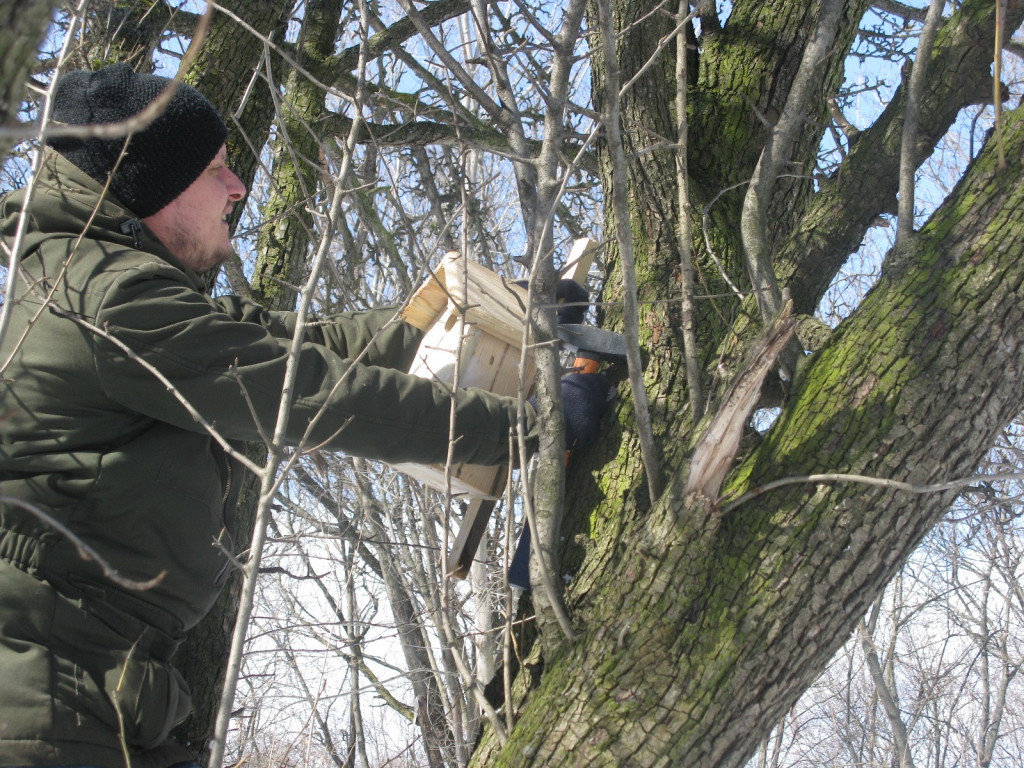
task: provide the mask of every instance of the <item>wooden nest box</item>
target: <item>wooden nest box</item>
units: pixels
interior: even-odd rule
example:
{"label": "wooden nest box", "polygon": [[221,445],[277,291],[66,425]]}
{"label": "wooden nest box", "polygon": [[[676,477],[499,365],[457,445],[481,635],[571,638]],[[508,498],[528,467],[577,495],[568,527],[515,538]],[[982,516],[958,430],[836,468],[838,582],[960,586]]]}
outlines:
{"label": "wooden nest box", "polygon": [[[448,253],[431,276],[415,293],[401,315],[403,319],[426,333],[409,373],[437,380],[449,386],[474,387],[513,397],[518,395],[528,292],[488,269],[456,253]],[[452,493],[478,498],[497,498],[502,494],[508,468],[461,464],[450,467],[450,486]],[[399,464],[395,468],[441,491],[448,491],[449,475],[444,465]],[[532,350],[527,350],[524,379],[532,389],[535,368]]]}

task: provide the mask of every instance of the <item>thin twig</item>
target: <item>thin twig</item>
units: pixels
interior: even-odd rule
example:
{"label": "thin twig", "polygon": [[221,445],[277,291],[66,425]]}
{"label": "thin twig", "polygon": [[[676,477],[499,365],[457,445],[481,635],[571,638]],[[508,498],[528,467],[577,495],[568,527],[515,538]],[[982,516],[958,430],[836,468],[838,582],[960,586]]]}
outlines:
{"label": "thin twig", "polygon": [[469,74],[448,50],[446,46],[434,35],[433,31],[410,0],[399,0],[400,5],[424,41],[439,58],[444,65],[446,74],[454,76],[466,91],[480,106],[497,120],[503,122],[502,118],[507,118],[505,112]]}
{"label": "thin twig", "polygon": [[261,468],[233,446],[219,433],[214,424],[207,420],[187,399],[162,372],[139,355],[124,342],[103,329],[74,314],[65,311],[55,306],[51,306],[51,312],[74,323],[117,346],[130,359],[137,363],[163,384],[194,420],[208,432],[229,455],[238,461],[248,470],[258,474]]}
{"label": "thin twig", "polygon": [[716,252],[710,236],[713,228],[710,216],[710,210],[717,201],[726,194],[748,183],[744,181],[729,186],[719,191],[702,209],[702,231],[706,248],[709,256],[717,268],[720,275],[732,293],[742,301],[747,297],[733,282]]}
{"label": "thin twig", "polygon": [[[55,75],[47,91],[47,102],[39,125],[30,124],[13,127],[0,127],[0,136],[19,141],[37,137],[41,139],[63,137],[102,138],[116,138],[127,137],[144,130],[155,120],[162,115],[175,94],[184,74],[203,42],[208,29],[212,7],[208,7],[195,31],[195,35],[175,77],[170,79],[166,87],[143,110],[123,121],[107,123],[95,123],[83,125],[68,125],[49,121],[51,97],[60,77]],[[59,64],[66,58],[65,53],[73,38],[73,34],[70,29],[65,35],[65,49],[61,52]],[[72,19],[73,25],[88,2],[81,2]]]}
{"label": "thin twig", "polygon": [[95,562],[103,570],[104,576],[116,584],[128,590],[141,591],[152,589],[160,583],[166,575],[166,570],[162,571],[152,578],[144,581],[129,579],[124,577],[115,569],[94,549],[63,524],[42,509],[19,498],[8,496],[0,496],[0,503],[20,508],[36,517],[44,523],[57,531],[75,545],[79,555],[83,560]]}
{"label": "thin twig", "polygon": [[1006,162],[1004,145],[1002,111],[1002,85],[1001,81],[1002,55],[1005,33],[1005,6],[1006,0],[995,0],[996,21],[995,26],[995,45],[993,69],[993,100],[996,143],[998,154],[998,167],[1001,171],[1006,168]]}
{"label": "thin twig", "polygon": [[128,745],[126,727],[119,696],[126,681],[128,666],[132,659],[140,641],[136,640],[132,645],[122,664],[117,685],[111,697],[118,720],[118,738],[122,756],[125,761],[125,768],[132,768],[131,751]]}
{"label": "thin twig", "polygon": [[676,44],[676,72],[677,150],[675,154],[677,163],[679,210],[679,226],[678,231],[681,285],[681,304],[685,365],[689,400],[694,425],[703,417],[704,407],[694,319],[694,271],[692,253],[692,233],[688,162],[688,133],[687,94],[688,82],[686,26],[692,15],[689,11],[689,0],[680,0],[677,13]]}
{"label": "thin twig", "polygon": [[55,75],[46,92],[40,116],[40,124],[37,132],[34,128],[30,136],[39,136],[39,146],[35,148],[29,178],[23,193],[24,197],[8,259],[8,282],[4,294],[3,305],[0,309],[0,345],[6,334],[15,301],[15,291],[20,265],[22,246],[31,218],[28,214],[45,154],[42,135],[50,121],[53,105],[53,97],[61,68],[65,63],[75,35],[75,28],[81,19],[88,0],[82,0],[68,21],[68,27],[61,50],[58,57]]}
{"label": "thin twig", "polygon": [[[506,506],[509,512],[505,517],[503,551],[503,557],[501,565],[502,581],[502,593],[504,604],[504,623],[502,629],[502,673],[503,697],[505,704],[505,725],[509,732],[514,726],[514,713],[512,703],[512,673],[511,669],[513,637],[514,597],[510,586],[508,573],[511,562],[511,556],[514,540],[512,533],[512,512],[514,500],[511,491],[511,482],[506,487]],[[512,432],[509,443],[510,457],[515,449],[515,436]]]}
{"label": "thin twig", "polygon": [[624,335],[626,339],[628,375],[634,408],[637,432],[651,500],[655,503],[663,491],[646,391],[643,380],[643,366],[640,358],[636,274],[636,265],[629,214],[628,183],[625,154],[620,124],[620,75],[612,26],[613,22],[608,0],[598,0],[599,20],[604,56],[607,106],[602,117],[606,132],[606,139],[612,162],[612,199],[616,236],[622,263],[624,307],[623,311]]}
{"label": "thin twig", "polygon": [[500,744],[504,744],[508,738],[504,725],[493,706],[488,702],[484,694],[484,687],[473,675],[461,652],[456,645],[456,636],[446,613],[442,612],[442,628],[449,646],[451,657],[463,680],[463,684],[468,688],[475,701],[491,725]]}
{"label": "thin twig", "polygon": [[[677,57],[685,54],[686,47],[685,42],[685,29],[687,24],[699,15],[696,11],[690,12],[688,8],[688,2],[679,5],[676,17],[676,27],[663,37],[659,41],[644,63],[630,79],[619,88],[620,97],[626,94],[647,70],[660,61],[663,50],[675,39],[682,38],[681,47],[677,47]],[[668,6],[667,0],[664,5]]]}
{"label": "thin twig", "polygon": [[890,723],[895,749],[897,754],[896,765],[900,768],[914,768],[914,762],[910,750],[906,725],[903,720],[899,706],[895,700],[887,682],[881,666],[877,649],[864,620],[858,621],[858,631],[861,637],[862,650],[876,694]]}
{"label": "thin twig", "polygon": [[844,473],[828,473],[782,478],[757,487],[723,506],[723,512],[727,513],[755,498],[769,491],[785,486],[809,483],[854,483],[886,488],[921,495],[965,488],[974,484],[996,480],[1024,479],[1024,472],[989,475],[979,475],[933,484],[914,484],[891,479]]}
{"label": "thin twig", "polygon": [[[291,49],[277,45],[270,38],[263,34],[235,12],[228,8],[212,0],[208,0],[208,8],[211,8],[228,17],[249,34],[271,48],[276,56],[280,57],[294,71],[325,92],[326,95],[333,96],[348,102],[354,102],[353,97],[346,92],[324,83],[306,68],[301,65],[290,53]],[[356,119],[357,124],[362,119]]]}

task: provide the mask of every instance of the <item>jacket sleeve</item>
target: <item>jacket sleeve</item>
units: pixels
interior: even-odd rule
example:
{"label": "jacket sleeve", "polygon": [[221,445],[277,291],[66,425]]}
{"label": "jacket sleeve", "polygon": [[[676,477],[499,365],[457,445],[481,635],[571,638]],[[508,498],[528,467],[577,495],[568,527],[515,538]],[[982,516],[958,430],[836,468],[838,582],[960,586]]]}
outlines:
{"label": "jacket sleeve", "polygon": [[[195,431],[204,430],[167,384],[228,439],[261,440],[274,433],[288,358],[288,313],[268,313],[252,323],[255,306],[236,305],[241,314],[191,289],[171,266],[149,265],[120,273],[103,295],[96,324],[132,352],[128,354],[111,340],[101,337],[95,341],[95,363],[102,386],[112,400],[139,413]],[[453,394],[436,383],[384,366],[401,363],[410,343],[408,326],[397,322],[398,337],[374,341],[364,361],[351,356],[373,339],[372,325],[386,322],[386,310],[368,317],[343,319],[313,330],[301,346],[286,436],[288,444],[325,447],[387,462],[443,462],[448,454],[450,420],[454,412],[455,461],[494,465],[507,461],[509,433],[516,421],[516,400],[466,388]],[[153,374],[146,365],[159,371],[166,383]]]}
{"label": "jacket sleeve", "polygon": [[[392,321],[400,307],[393,306],[371,310],[339,313],[323,318],[309,317],[306,322],[304,336],[306,340],[325,346],[333,353],[343,358],[359,358],[361,362],[405,371],[409,369],[424,333],[399,319]],[[235,320],[260,324],[276,338],[289,340],[293,337],[297,318],[296,312],[270,311],[247,299],[236,296],[224,296],[212,300]]]}

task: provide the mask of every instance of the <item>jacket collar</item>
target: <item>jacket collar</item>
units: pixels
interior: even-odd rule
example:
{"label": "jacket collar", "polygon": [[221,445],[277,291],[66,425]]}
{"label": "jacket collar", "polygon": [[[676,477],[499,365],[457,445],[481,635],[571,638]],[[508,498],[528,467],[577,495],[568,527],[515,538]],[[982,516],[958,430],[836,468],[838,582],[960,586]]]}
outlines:
{"label": "jacket collar", "polygon": [[[47,148],[30,209],[29,237],[26,241],[26,252],[48,236],[79,236],[144,251],[160,258],[184,273],[196,290],[203,291],[206,286],[199,276],[172,254],[144,223],[95,180],[54,150]],[[22,188],[0,200],[0,234],[13,238],[26,192]]]}

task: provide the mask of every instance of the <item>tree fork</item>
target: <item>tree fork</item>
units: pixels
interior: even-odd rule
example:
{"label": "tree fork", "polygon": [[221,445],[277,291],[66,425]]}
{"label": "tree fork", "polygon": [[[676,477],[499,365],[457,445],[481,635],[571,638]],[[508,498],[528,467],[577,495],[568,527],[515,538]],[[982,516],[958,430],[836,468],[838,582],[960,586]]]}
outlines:
{"label": "tree fork", "polygon": [[[911,496],[891,489],[847,484],[778,488],[728,513],[710,541],[704,533],[715,507],[678,494],[680,475],[660,505],[623,535],[594,582],[578,643],[557,659],[545,659],[545,673],[502,750],[485,737],[472,765],[565,766],[580,760],[591,766],[740,766],[823,667],[906,557],[948,507],[957,492]],[[832,470],[925,482],[971,474],[998,430],[1024,406],[1024,305],[1024,262],[1019,258],[1024,194],[1024,109],[1007,116],[1005,137],[1010,168],[998,171],[996,154],[990,146],[898,262],[888,265],[881,280],[799,378],[792,400],[759,449],[734,472],[726,493],[736,494],[774,478]]]}

